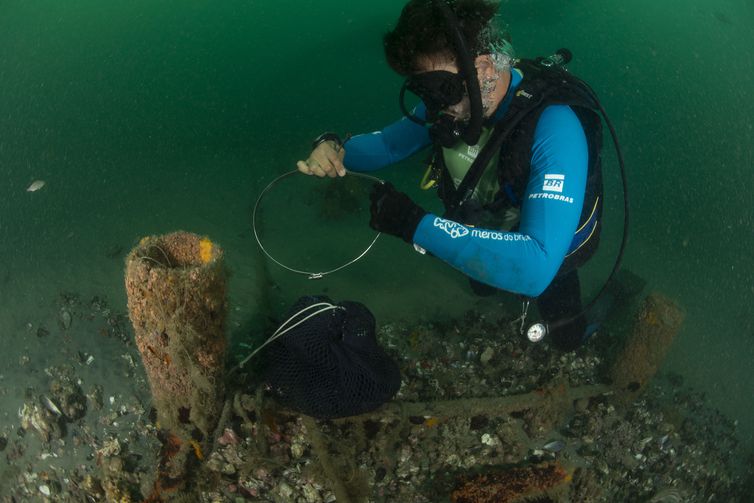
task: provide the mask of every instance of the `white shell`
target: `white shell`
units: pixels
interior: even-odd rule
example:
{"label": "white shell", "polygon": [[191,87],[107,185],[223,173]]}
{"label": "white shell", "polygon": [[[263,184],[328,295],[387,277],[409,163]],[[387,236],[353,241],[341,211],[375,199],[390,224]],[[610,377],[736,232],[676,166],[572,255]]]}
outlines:
{"label": "white shell", "polygon": [[496,447],[501,445],[501,441],[500,440],[496,435],[492,435],[488,433],[484,433],[481,438],[481,442],[485,445],[492,447]]}
{"label": "white shell", "polygon": [[51,492],[50,487],[45,484],[43,484],[38,487],[38,488],[41,493],[45,496],[50,496]]}
{"label": "white shell", "polygon": [[42,180],[37,180],[33,182],[32,182],[26,190],[28,192],[34,192],[39,190],[45,186],[46,182]]}
{"label": "white shell", "polygon": [[561,451],[565,446],[564,442],[560,440],[555,440],[549,442],[543,446],[544,450],[556,453]]}
{"label": "white shell", "polygon": [[58,417],[62,416],[62,412],[56,405],[48,396],[44,395],[42,397],[42,402],[48,410]]}
{"label": "white shell", "polygon": [[62,327],[65,330],[69,329],[71,325],[72,321],[72,316],[70,312],[64,308],[61,308],[59,315],[59,320]]}
{"label": "white shell", "polygon": [[480,357],[480,362],[485,365],[489,363],[492,359],[494,356],[494,350],[493,348],[488,346],[482,353]]}

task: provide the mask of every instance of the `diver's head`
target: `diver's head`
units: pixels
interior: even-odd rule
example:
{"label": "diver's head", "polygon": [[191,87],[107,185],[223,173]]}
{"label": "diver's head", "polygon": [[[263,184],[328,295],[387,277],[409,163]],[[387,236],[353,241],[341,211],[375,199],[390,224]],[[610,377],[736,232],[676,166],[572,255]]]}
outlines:
{"label": "diver's head", "polygon": [[[401,94],[401,106],[405,113],[416,122],[434,124],[433,128],[453,130],[443,143],[454,143],[461,138],[471,145],[477,142],[483,118],[491,115],[504,96],[507,87],[513,55],[512,47],[499,27],[496,17],[498,5],[486,0],[410,0],[403,10],[395,28],[384,36],[385,54],[391,67],[406,78]],[[423,121],[408,113],[404,101],[406,89],[419,96],[427,107],[427,120]]]}

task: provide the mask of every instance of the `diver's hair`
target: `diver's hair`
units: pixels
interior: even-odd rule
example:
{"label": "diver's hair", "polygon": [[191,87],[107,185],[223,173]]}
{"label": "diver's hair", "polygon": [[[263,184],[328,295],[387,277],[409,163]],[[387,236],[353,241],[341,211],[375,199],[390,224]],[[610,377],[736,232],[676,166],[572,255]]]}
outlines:
{"label": "diver's hair", "polygon": [[472,55],[491,54],[498,70],[510,67],[514,55],[507,35],[500,27],[497,17],[499,2],[487,0],[410,0],[404,7],[394,29],[385,34],[383,41],[386,56],[389,66],[400,75],[407,75],[419,72],[419,61],[426,58],[440,58],[456,61],[456,52],[452,31],[443,13],[435,3],[439,1],[445,1],[455,13],[465,40]]}

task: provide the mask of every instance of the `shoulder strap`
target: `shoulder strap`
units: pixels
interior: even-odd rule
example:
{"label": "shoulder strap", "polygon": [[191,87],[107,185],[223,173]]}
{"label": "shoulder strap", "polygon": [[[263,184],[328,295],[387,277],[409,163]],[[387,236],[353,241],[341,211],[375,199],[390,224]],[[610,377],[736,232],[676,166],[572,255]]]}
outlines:
{"label": "shoulder strap", "polygon": [[550,105],[569,105],[578,118],[587,136],[590,163],[589,168],[590,176],[596,172],[594,168],[598,165],[602,144],[602,127],[594,99],[590,96],[579,79],[562,69],[543,68],[534,61],[526,61],[522,66],[526,76],[534,74],[536,78],[545,79],[549,85],[555,88],[552,93],[523,119],[501,147],[498,177],[501,187],[508,188],[510,202],[520,201],[529,178],[531,155],[535,130],[542,112]]}
{"label": "shoulder strap", "polygon": [[529,82],[523,81],[517,90],[504,117],[496,124],[489,140],[473,162],[466,175],[455,191],[451,191],[446,202],[446,218],[452,218],[460,206],[470,198],[486,167],[492,159],[499,151],[504,142],[508,138],[519,123],[528,113],[536,108],[555,90],[541,79],[533,79]]}

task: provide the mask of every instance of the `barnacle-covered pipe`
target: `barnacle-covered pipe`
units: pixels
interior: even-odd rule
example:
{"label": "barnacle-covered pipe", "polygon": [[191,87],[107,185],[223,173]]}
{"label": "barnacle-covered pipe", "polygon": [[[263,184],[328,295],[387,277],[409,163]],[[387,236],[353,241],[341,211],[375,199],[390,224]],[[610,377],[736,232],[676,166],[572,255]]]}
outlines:
{"label": "barnacle-covered pipe", "polygon": [[685,315],[681,307],[670,299],[658,293],[652,293],[645,300],[635,319],[633,328],[622,350],[615,361],[610,372],[613,383],[621,392],[619,396],[628,403],[637,397],[659,369],[675,337],[681,328]]}
{"label": "barnacle-covered pipe", "polygon": [[224,400],[223,378],[226,344],[224,325],[226,314],[226,279],[222,249],[207,238],[183,231],[165,235],[144,237],[126,258],[125,286],[127,291],[129,316],[134,328],[135,338],[150,384],[159,427],[169,433],[171,441],[170,458],[163,460],[171,478],[184,476],[185,466],[199,447],[208,447]]}

